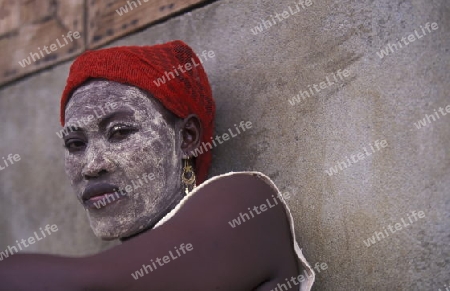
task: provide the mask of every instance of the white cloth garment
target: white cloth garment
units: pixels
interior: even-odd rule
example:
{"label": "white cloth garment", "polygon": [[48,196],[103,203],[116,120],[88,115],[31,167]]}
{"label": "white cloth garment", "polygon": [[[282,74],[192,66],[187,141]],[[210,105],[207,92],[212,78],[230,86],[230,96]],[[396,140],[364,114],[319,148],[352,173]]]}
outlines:
{"label": "white cloth garment", "polygon": [[[188,199],[194,195],[200,189],[207,184],[224,177],[239,174],[245,174],[257,176],[260,178],[273,188],[277,193],[279,200],[282,201],[287,213],[288,213],[287,217],[290,223],[293,240],[293,246],[298,258],[298,264],[303,266],[304,272],[300,275],[303,275],[304,280],[300,283],[299,287],[299,291],[310,291],[315,279],[315,274],[313,270],[305,258],[295,238],[294,225],[292,215],[280,191],[269,177],[260,172],[248,171],[243,172],[231,172],[216,176],[213,177],[207,180],[195,188],[189,193],[179,202],[177,206],[164,216],[154,227],[155,228],[159,227],[173,217]],[[285,283],[287,282],[280,282],[280,284]],[[295,285],[292,282],[291,285]]]}

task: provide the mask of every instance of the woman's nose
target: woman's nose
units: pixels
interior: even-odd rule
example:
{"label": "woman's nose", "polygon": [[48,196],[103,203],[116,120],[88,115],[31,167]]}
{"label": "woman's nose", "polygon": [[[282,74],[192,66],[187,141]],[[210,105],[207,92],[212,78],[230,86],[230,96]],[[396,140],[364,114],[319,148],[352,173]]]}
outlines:
{"label": "woman's nose", "polygon": [[87,161],[85,165],[82,170],[82,174],[85,179],[90,179],[95,178],[114,171],[116,167],[113,161],[108,157],[108,153],[101,151],[97,149],[90,149],[90,150],[87,156]]}

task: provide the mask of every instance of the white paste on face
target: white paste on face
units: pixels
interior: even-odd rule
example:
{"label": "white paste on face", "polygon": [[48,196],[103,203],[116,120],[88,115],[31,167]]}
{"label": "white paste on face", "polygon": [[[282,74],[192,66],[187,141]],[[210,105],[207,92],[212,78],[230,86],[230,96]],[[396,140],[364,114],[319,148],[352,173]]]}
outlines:
{"label": "white paste on face", "polygon": [[[137,88],[110,81],[94,80],[76,89],[66,108],[66,124],[75,124],[80,120],[88,120],[89,115],[94,115],[94,119],[83,125],[84,135],[87,140],[86,148],[82,151],[73,153],[66,151],[65,158],[65,166],[66,172],[79,199],[86,186],[98,182],[106,182],[117,186],[122,189],[141,178],[143,174],[153,174],[155,178],[147,183],[142,179],[143,185],[129,193],[126,199],[116,201],[101,209],[87,210],[91,226],[97,236],[108,240],[132,235],[154,224],[174,206],[183,196],[181,177],[182,170],[181,131],[177,119],[156,100]],[[100,107],[105,108],[107,102],[115,102],[118,106],[108,113],[127,110],[131,113],[129,117],[116,119],[106,125],[106,132],[99,127],[99,123],[103,116],[93,112]],[[112,126],[122,124],[134,127],[137,131],[118,143],[108,139],[107,132]]]}

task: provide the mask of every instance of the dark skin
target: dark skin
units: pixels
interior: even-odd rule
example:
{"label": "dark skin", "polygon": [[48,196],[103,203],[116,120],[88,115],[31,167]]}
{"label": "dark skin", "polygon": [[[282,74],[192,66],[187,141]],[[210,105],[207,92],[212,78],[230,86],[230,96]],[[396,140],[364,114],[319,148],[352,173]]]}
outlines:
{"label": "dark skin", "polygon": [[[227,223],[243,213],[248,213],[248,209],[266,203],[266,199],[272,200],[276,193],[270,186],[257,176],[245,174],[237,174],[212,181],[197,191],[180,209],[175,216],[159,227],[151,229],[157,221],[177,204],[184,194],[174,195],[173,199],[151,213],[151,219],[139,231],[133,232],[125,228],[116,234],[125,243],[96,255],[79,258],[71,258],[49,255],[15,254],[0,263],[0,282],[2,290],[68,290],[192,290],[269,291],[275,288],[278,283],[285,283],[285,278],[297,277],[300,272],[293,246],[293,241],[285,210],[281,203],[234,228]],[[168,122],[173,122],[177,133],[180,128],[180,152],[189,153],[199,146],[202,130],[200,121],[195,114],[178,121],[159,107]],[[182,244],[192,244],[192,250],[136,280],[131,275],[153,259],[162,258]],[[114,169],[105,164],[85,172],[84,179],[104,181],[113,174]],[[119,205],[128,205],[119,201],[107,211],[120,210]],[[112,123],[124,117],[118,114],[107,121]],[[99,232],[104,236],[111,233],[102,228]],[[109,215],[105,208],[105,212],[97,212],[95,217],[102,214]],[[121,135],[131,139],[134,132],[127,136]],[[298,285],[289,290],[299,290]],[[100,117],[95,123],[103,122]]]}
{"label": "dark skin", "polygon": [[[234,229],[227,224],[237,213],[246,211],[248,207],[261,204],[273,194],[273,190],[259,178],[246,175],[239,175],[218,180],[201,189],[181,208],[179,213],[162,226],[150,231],[146,231],[115,248],[93,256],[77,259],[73,259],[44,255],[14,255],[0,264],[0,277],[2,285],[12,290],[176,290],[248,290],[268,291],[276,287],[276,284],[298,274],[288,226],[283,208],[278,206]],[[167,255],[168,251],[182,242],[192,244],[192,251],[137,280],[133,279],[130,274],[149,263],[150,259]]]}

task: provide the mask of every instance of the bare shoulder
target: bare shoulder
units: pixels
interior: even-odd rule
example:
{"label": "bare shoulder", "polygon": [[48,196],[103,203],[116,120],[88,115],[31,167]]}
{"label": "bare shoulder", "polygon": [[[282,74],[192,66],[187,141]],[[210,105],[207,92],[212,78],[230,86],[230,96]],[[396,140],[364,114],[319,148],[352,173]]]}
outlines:
{"label": "bare shoulder", "polygon": [[198,231],[209,234],[208,239],[211,244],[211,250],[215,249],[216,255],[223,256],[228,263],[223,266],[229,273],[232,268],[236,273],[237,278],[241,274],[247,274],[247,278],[262,285],[253,285],[251,290],[264,290],[275,281],[298,273],[297,258],[293,246],[293,240],[287,213],[285,208],[270,180],[265,176],[254,173],[234,173],[230,175],[226,175],[212,181],[201,187],[180,212],[184,211],[183,219],[179,224],[188,229],[195,223],[202,222],[194,228]]}
{"label": "bare shoulder", "polygon": [[236,202],[239,204],[254,201],[255,202],[262,199],[273,198],[277,196],[277,191],[272,185],[270,178],[258,172],[235,172],[224,175],[214,177],[198,192],[204,192],[200,195],[210,195],[215,197],[213,198],[221,198],[231,202],[229,203]]}
{"label": "bare shoulder", "polygon": [[[209,181],[200,187],[179,207],[174,215],[156,229],[146,232],[132,240],[92,258],[85,262],[92,270],[94,265],[98,271],[94,279],[106,282],[112,286],[125,286],[127,290],[229,290],[241,291],[251,290],[264,291],[274,289],[277,283],[298,273],[297,258],[294,250],[290,225],[284,207],[278,197],[275,189],[261,177],[242,173],[230,174]],[[181,253],[180,249],[182,245],[189,246],[189,252]],[[138,280],[132,278],[131,273],[137,276],[136,271],[144,275]],[[105,266],[115,266],[110,272],[103,272]],[[123,258],[123,264],[117,265],[117,258]],[[176,252],[172,260],[169,254]]]}
{"label": "bare shoulder", "polygon": [[290,230],[286,212],[283,203],[270,179],[266,176],[256,172],[237,172],[215,178],[200,188],[191,200],[196,202],[185,206],[187,211],[191,208],[214,212],[210,219],[215,222],[224,224],[229,227],[237,228],[231,225],[234,219],[239,217],[241,222],[249,222],[254,219],[250,225],[259,224],[264,224],[266,227],[265,231],[276,230],[281,226],[285,226]]}
{"label": "bare shoulder", "polygon": [[270,178],[261,173],[253,172],[241,172],[221,177],[205,187],[204,196],[212,195],[217,203],[213,203],[218,207],[223,208],[223,212],[213,220],[221,229],[219,236],[223,235],[222,240],[230,242],[241,242],[236,245],[235,253],[246,254],[244,261],[254,256],[253,266],[260,266],[260,284],[252,290],[264,291],[273,289],[280,282],[300,272],[297,262],[297,256],[293,247],[293,238],[287,212],[275,186]]}

